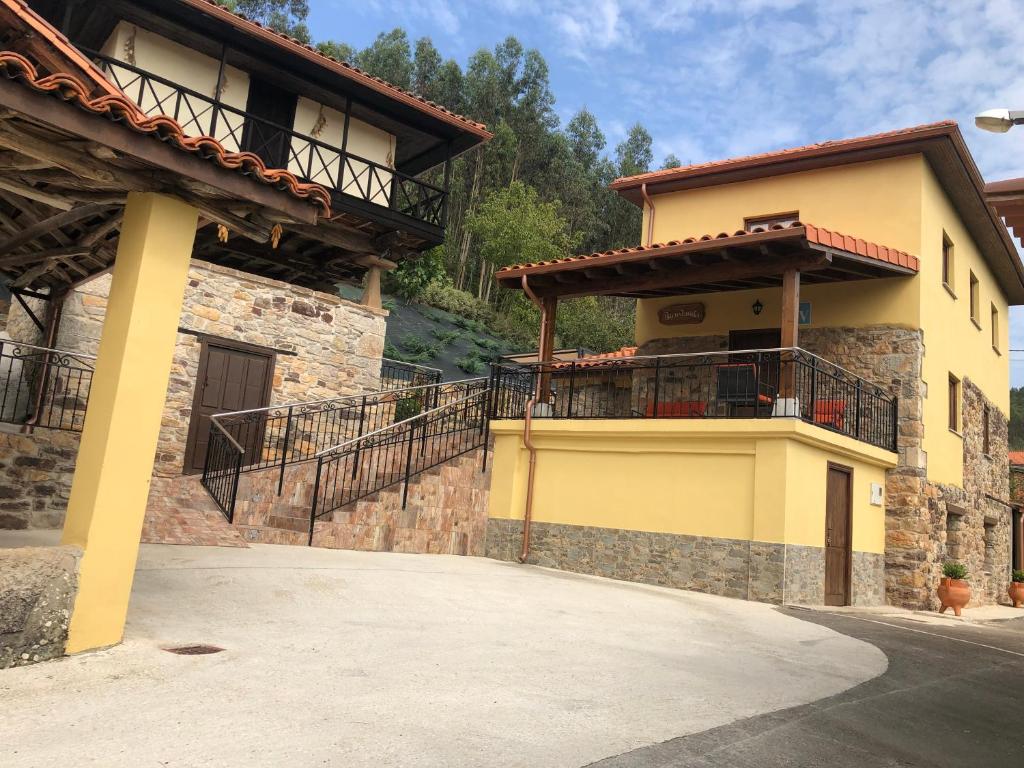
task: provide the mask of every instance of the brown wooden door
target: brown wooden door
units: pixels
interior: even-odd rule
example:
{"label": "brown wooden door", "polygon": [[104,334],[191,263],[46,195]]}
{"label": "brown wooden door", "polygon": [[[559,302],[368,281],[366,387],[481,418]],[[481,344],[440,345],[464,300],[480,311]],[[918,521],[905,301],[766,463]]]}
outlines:
{"label": "brown wooden door", "polygon": [[[201,355],[185,459],[185,472],[199,472],[203,470],[209,437],[210,417],[217,413],[263,408],[269,404],[274,357],[272,353],[236,349],[211,343],[204,343]],[[244,444],[254,441],[255,431],[250,428],[245,436],[234,435]]]}
{"label": "brown wooden door", "polygon": [[851,495],[851,469],[830,464],[828,468],[826,494],[825,569],[825,605],[848,605],[850,601],[850,586],[852,557],[851,546],[851,526],[852,518]]}

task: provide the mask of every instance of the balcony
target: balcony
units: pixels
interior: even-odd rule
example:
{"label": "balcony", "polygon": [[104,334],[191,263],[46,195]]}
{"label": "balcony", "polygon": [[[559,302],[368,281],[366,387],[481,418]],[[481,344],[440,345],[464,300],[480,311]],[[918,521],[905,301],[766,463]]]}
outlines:
{"label": "balcony", "polygon": [[[369,217],[384,216],[399,223],[424,229],[440,240],[447,214],[447,190],[418,176],[412,176],[346,150],[348,120],[342,145],[338,147],[228,105],[219,100],[117,59],[83,48],[109,79],[150,116],[167,115],[180,123],[188,136],[211,136],[231,151],[249,151],[261,157],[268,167],[285,168],[303,180],[319,184],[331,190],[337,207],[352,209]],[[371,204],[373,208],[363,208],[360,204]]]}
{"label": "balcony", "polygon": [[495,365],[492,370],[492,419],[522,419],[532,398],[534,419],[797,419],[889,451],[896,451],[898,400],[885,390],[806,350],[795,348],[654,356],[604,360],[558,361],[520,365]]}

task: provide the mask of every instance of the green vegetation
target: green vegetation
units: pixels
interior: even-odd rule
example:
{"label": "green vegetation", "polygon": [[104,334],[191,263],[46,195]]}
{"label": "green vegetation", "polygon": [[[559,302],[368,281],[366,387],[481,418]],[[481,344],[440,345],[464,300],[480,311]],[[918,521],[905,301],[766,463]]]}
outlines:
{"label": "green vegetation", "polygon": [[1011,580],[1018,583],[1024,583],[1024,569],[1017,569],[1012,571]]}
{"label": "green vegetation", "polygon": [[434,337],[442,346],[446,346],[459,339],[463,334],[457,330],[448,331],[438,328],[434,328],[431,332]]}
{"label": "green vegetation", "polygon": [[485,370],[485,363],[476,354],[471,352],[465,356],[456,360],[455,363],[459,369],[470,375],[479,375]]}
{"label": "green vegetation", "polygon": [[399,341],[400,346],[407,354],[404,359],[405,362],[418,363],[422,363],[430,361],[437,357],[440,352],[440,347],[424,340],[410,333],[403,336]]}
{"label": "green vegetation", "polygon": [[[520,292],[496,288],[494,273],[507,264],[565,257],[575,252],[591,252],[637,244],[640,234],[641,210],[607,188],[614,178],[653,169],[652,136],[639,124],[632,126],[621,143],[610,149],[593,113],[582,108],[562,126],[557,115],[546,62],[540,51],[525,48],[515,37],[509,36],[490,49],[480,48],[463,64],[444,57],[428,37],[412,41],[402,28],[380,33],[371,45],[358,50],[344,41],[318,40],[315,46],[323,53],[341,59],[487,125],[495,136],[489,143],[456,159],[453,163],[445,243],[418,259],[408,260],[385,278],[384,289],[408,301],[417,301],[474,320],[507,339],[516,349],[536,348],[538,311]],[[592,296],[560,305],[556,343],[560,346],[608,350],[632,343],[632,300]],[[269,26],[305,40],[317,39],[316,30],[307,30],[308,0],[231,0],[227,4]],[[441,184],[444,170],[435,168],[423,175],[426,180]],[[664,165],[675,166],[680,161],[670,154]]]}
{"label": "green vegetation", "polygon": [[395,403],[394,422],[399,422],[413,417],[419,414],[422,410],[422,403],[418,397],[413,396],[400,399]]}
{"label": "green vegetation", "polygon": [[1024,386],[1010,389],[1010,411],[1008,441],[1010,450],[1024,450]]}
{"label": "green vegetation", "polygon": [[948,561],[943,564],[942,570],[943,576],[952,579],[961,580],[966,578],[968,574],[966,566],[961,563],[950,561]]}

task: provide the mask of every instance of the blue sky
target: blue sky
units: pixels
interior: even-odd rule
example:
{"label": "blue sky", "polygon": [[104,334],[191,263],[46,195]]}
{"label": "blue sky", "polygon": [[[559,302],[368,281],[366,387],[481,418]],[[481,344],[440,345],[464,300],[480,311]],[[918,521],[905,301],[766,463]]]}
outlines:
{"label": "blue sky", "polygon": [[[362,48],[380,32],[402,25],[413,39],[429,35],[444,56],[463,62],[479,47],[491,47],[510,33],[541,52],[549,64],[556,108],[564,123],[582,105],[595,112],[611,147],[621,139],[632,122],[641,121],[654,136],[656,163],[672,151],[686,164],[908,126],[949,118],[958,120],[979,166],[988,180],[1024,175],[1024,127],[1003,135],[986,134],[973,128],[973,114],[990,107],[1024,108],[1024,68],[1016,38],[1024,24],[1024,0],[498,0],[489,3],[458,0],[311,0],[310,28],[317,39],[332,37]],[[1024,308],[1011,311],[1011,348],[1024,350]],[[1014,385],[1024,384],[1024,353],[1011,356]]]}

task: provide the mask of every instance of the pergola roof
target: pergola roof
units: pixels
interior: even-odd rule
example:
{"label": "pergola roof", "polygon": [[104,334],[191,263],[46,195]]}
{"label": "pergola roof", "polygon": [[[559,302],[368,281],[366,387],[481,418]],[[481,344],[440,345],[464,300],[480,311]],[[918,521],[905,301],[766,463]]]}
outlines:
{"label": "pergola roof", "polygon": [[1024,246],[1024,178],[1014,178],[988,183],[985,187],[986,198],[990,204],[1017,238]]}
{"label": "pergola roof", "polygon": [[539,263],[508,266],[498,271],[495,278],[506,288],[522,288],[524,279],[532,292],[539,296],[615,295],[639,298],[736,290],[781,285],[783,272],[793,269],[801,270],[804,284],[914,275],[918,270],[918,258],[905,252],[797,221],[788,227],[757,228],[645,246],[602,252]]}

